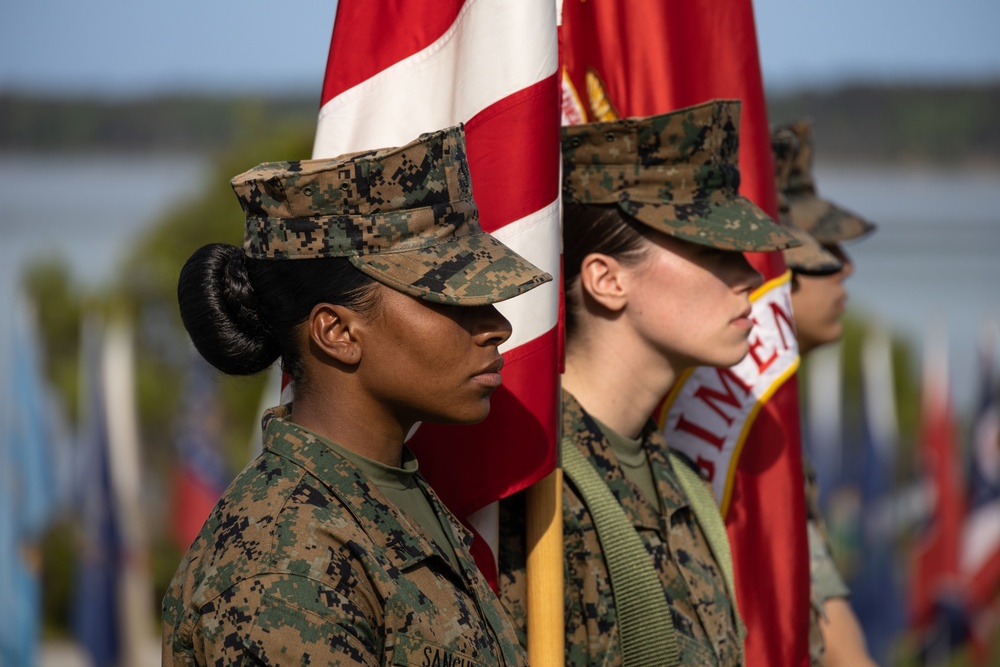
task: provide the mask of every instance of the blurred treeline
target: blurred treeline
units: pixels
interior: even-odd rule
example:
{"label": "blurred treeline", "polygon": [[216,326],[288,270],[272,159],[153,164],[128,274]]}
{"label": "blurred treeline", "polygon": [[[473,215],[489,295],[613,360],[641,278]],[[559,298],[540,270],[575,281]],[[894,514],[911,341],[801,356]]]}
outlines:
{"label": "blurred treeline", "polygon": [[816,150],[824,162],[842,161],[854,163],[869,162],[884,164],[916,163],[955,166],[959,165],[996,166],[1000,160],[1000,125],[995,120],[1000,112],[1000,83],[974,85],[938,86],[929,85],[889,86],[876,84],[854,85],[823,91],[808,91],[768,96],[769,119],[774,123],[783,123],[806,117],[814,118],[816,130]]}
{"label": "blurred treeline", "polygon": [[[0,151],[99,151],[110,152],[165,151],[225,151],[246,136],[267,137],[276,125],[294,125],[306,128],[314,124],[319,102],[314,95],[293,95],[278,97],[222,96],[176,94],[130,99],[49,96],[0,92]],[[858,84],[823,90],[772,93],[768,95],[769,116],[775,124],[811,116],[817,123],[817,150],[825,162],[838,161],[889,163],[911,162],[950,165],[961,163],[996,165],[1000,159],[1000,126],[994,121],[1000,114],[1000,82],[956,85],[904,85]]]}
{"label": "blurred treeline", "polygon": [[[36,263],[23,278],[29,297],[37,306],[47,375],[62,398],[73,426],[79,419],[80,330],[84,314],[96,312],[110,318],[127,318],[136,334],[138,407],[146,494],[150,516],[154,597],[158,604],[181,555],[168,536],[169,488],[182,384],[191,350],[178,315],[175,295],[178,275],[185,260],[197,248],[209,242],[242,242],[242,214],[228,183],[231,177],[263,161],[304,158],[310,155],[318,108],[316,97],[252,98],[243,97],[169,96],[135,99],[52,98],[0,93],[0,152],[180,152],[205,154],[212,161],[202,188],[188,199],[176,202],[142,233],[123,258],[113,283],[97,287],[83,285],[57,259]],[[1000,83],[959,89],[871,88],[856,86],[834,91],[777,96],[771,100],[772,120],[779,122],[806,115],[816,118],[818,152],[826,159],[894,161],[913,160],[933,163],[1000,158],[1000,130],[993,119],[1000,116]],[[226,452],[233,475],[247,462],[258,423],[258,409],[265,378],[230,378],[218,375]],[[72,531],[57,524],[49,533],[45,551],[45,597],[47,632],[65,634],[72,587]],[[897,340],[894,350],[902,450],[896,460],[910,464],[918,408],[913,352]],[[845,394],[860,393],[859,350],[865,329],[863,321],[849,321],[844,342]],[[900,469],[898,475],[909,478],[913,470]]]}

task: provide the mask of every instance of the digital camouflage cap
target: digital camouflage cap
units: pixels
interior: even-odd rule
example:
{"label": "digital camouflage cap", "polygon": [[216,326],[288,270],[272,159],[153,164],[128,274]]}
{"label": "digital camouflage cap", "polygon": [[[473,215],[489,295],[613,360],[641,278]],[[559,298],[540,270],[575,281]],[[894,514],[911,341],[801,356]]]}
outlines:
{"label": "digital camouflage cap", "polygon": [[787,182],[783,192],[788,199],[791,220],[795,226],[806,231],[823,244],[835,243],[856,238],[873,231],[877,225],[818,196],[813,173],[814,150],[812,124],[805,119],[775,128],[777,130],[786,130],[795,136],[797,142],[790,157],[791,164]]}
{"label": "digital camouflage cap", "polygon": [[231,183],[247,218],[243,251],[248,257],[279,260],[332,257],[345,257],[361,271],[387,286],[432,302],[461,305],[481,305],[505,300],[551,280],[549,276],[481,229],[472,193],[463,128],[459,126],[423,135],[405,146],[353,153],[330,159],[264,163],[233,178]]}
{"label": "digital camouflage cap", "polygon": [[801,242],[800,246],[783,250],[783,257],[788,267],[803,273],[821,275],[836,273],[842,269],[843,265],[837,257],[827,250],[810,234],[796,226],[791,218],[788,198],[785,194],[798,144],[798,140],[795,134],[786,128],[777,128],[771,132],[771,144],[779,209],[779,223]]}
{"label": "digital camouflage cap", "polygon": [[563,202],[586,204],[617,204],[623,211],[656,230],[686,240],[727,250],[756,251],[779,250],[799,243],[759,208],[738,193],[740,178],[738,167],[740,105],[739,101],[726,100],[710,102],[661,115],[568,126],[562,128]]}

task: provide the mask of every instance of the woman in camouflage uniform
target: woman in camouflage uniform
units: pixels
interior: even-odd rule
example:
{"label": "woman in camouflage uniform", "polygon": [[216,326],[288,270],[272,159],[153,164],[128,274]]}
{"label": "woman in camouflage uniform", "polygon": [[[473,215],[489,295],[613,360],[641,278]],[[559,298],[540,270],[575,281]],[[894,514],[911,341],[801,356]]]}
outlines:
{"label": "woman in camouflage uniform", "polygon": [[322,160],[263,164],[232,180],[247,219],[243,249],[217,243],[197,250],[181,272],[178,293],[183,321],[201,355],[223,372],[241,375],[262,371],[279,358],[295,384],[295,402],[268,411],[263,418],[264,450],[230,485],[181,563],[163,603],[163,665],[431,665],[522,665],[525,659],[500,605],[480,575],[468,551],[472,537],[445,508],[417,472],[417,463],[402,442],[419,420],[474,423],[488,415],[490,395],[499,384],[502,359],[496,348],[510,336],[510,325],[492,305],[551,279],[481,230],[471,191],[461,127],[422,136],[406,146]]}
{"label": "woman in camouflage uniform", "polygon": [[[743,665],[742,628],[718,560],[664,441],[650,415],[682,372],[697,365],[728,367],[746,356],[751,325],[749,295],[763,280],[739,251],[781,249],[795,241],[737,191],[739,102],[712,102],[669,114],[563,128],[564,286],[566,297],[566,369],[563,378],[563,448],[577,448],[609,488],[641,540],[658,578],[651,581],[666,599],[681,665]],[[583,492],[572,480],[564,482],[563,506],[565,565],[566,663],[572,665],[628,665],[606,556]],[[501,597],[526,642],[524,542],[517,519],[523,512],[516,497],[502,506]],[[653,657],[652,664],[668,664],[666,656]]]}
{"label": "woman in camouflage uniform", "polygon": [[[842,319],[847,299],[844,283],[853,273],[853,263],[841,244],[875,232],[876,225],[860,216],[818,196],[812,171],[814,157],[812,124],[804,119],[772,129],[771,139],[778,193],[789,228],[827,257],[823,262],[816,262],[816,255],[804,253],[802,247],[784,251],[785,263],[792,272],[792,302],[799,353],[804,358],[814,349],[839,340],[842,334]],[[811,581],[810,654],[813,667],[872,667],[876,664],[869,654],[863,631],[849,601],[850,592],[834,561],[819,506],[819,491],[815,469],[804,455]]]}

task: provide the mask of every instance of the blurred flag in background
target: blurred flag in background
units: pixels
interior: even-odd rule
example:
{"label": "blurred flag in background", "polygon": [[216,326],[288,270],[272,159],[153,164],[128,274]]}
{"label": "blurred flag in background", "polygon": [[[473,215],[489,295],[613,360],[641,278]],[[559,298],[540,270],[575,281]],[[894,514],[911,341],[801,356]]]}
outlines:
{"label": "blurred flag in background", "polygon": [[924,658],[932,663],[947,655],[968,639],[959,564],[959,545],[966,505],[960,453],[951,404],[946,337],[941,330],[929,336],[924,353],[922,391],[922,406],[918,453],[931,500],[929,515],[923,525],[914,551],[909,590],[910,594],[909,609],[912,621],[922,636]]}
{"label": "blurred flag in background", "polygon": [[1000,382],[996,356],[998,333],[996,322],[991,322],[984,327],[978,349],[979,393],[971,431],[968,473],[968,510],[962,530],[960,554],[960,568],[964,581],[965,603],[976,656],[980,664],[985,664],[990,642],[1000,628],[998,621],[1000,598]]}
{"label": "blurred flag in background", "polygon": [[72,622],[74,634],[89,656],[93,667],[144,664],[153,640],[155,604],[150,572],[149,522],[142,491],[144,485],[141,471],[132,328],[123,322],[114,322],[106,326],[93,315],[85,321],[81,344],[81,415],[78,446],[79,536]]}
{"label": "blurred flag in background", "polygon": [[106,398],[103,388],[102,339],[104,326],[92,317],[84,322],[81,340],[81,403],[77,445],[79,453],[77,510],[80,514],[72,625],[74,635],[89,657],[94,667],[116,667],[121,657],[120,608],[118,590],[118,575],[122,566],[122,528],[113,493]]}
{"label": "blurred flag in background", "polygon": [[52,427],[56,417],[41,366],[36,345],[38,336],[34,323],[34,314],[25,302],[20,302],[8,322],[12,329],[8,354],[7,374],[9,403],[0,407],[3,411],[0,427],[0,667],[35,666],[41,623],[41,583],[39,579],[42,561],[41,544],[42,535],[56,508],[56,495],[53,452],[55,431]]}
{"label": "blurred flag in background", "polygon": [[[233,477],[222,454],[223,420],[213,368],[191,346],[184,392],[177,422],[177,433],[175,438],[176,458],[172,490],[171,525],[174,542],[182,552],[187,550]],[[259,426],[254,432],[260,434]]]}
{"label": "blurred flag in background", "polygon": [[861,503],[860,521],[859,568],[849,580],[850,602],[864,631],[869,651],[878,664],[888,664],[889,656],[899,634],[905,627],[904,604],[897,566],[898,554],[895,550],[898,525],[894,504],[894,468],[898,434],[891,343],[888,333],[883,328],[874,328],[865,336],[861,353],[862,399],[862,447],[857,472]]}

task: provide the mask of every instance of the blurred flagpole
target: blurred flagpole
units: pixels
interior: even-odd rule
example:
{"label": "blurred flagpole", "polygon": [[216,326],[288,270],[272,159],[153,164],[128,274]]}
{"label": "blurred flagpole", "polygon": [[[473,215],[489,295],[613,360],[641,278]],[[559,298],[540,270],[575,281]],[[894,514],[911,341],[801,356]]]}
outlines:
{"label": "blurred flagpole", "polygon": [[118,577],[119,616],[122,665],[142,665],[148,648],[155,643],[153,634],[154,620],[152,612],[154,608],[148,533],[149,513],[141,492],[143,487],[136,399],[134,342],[132,328],[123,320],[116,320],[106,329],[102,352],[102,377],[107,426],[108,458],[112,491],[120,523],[122,552]]}
{"label": "blurred flagpole", "polygon": [[843,351],[841,343],[837,342],[819,348],[810,353],[808,364],[809,371],[807,377],[808,384],[807,429],[810,454],[816,472],[819,485],[821,507],[825,506],[824,500],[839,481],[843,465],[843,375],[842,371]]}

